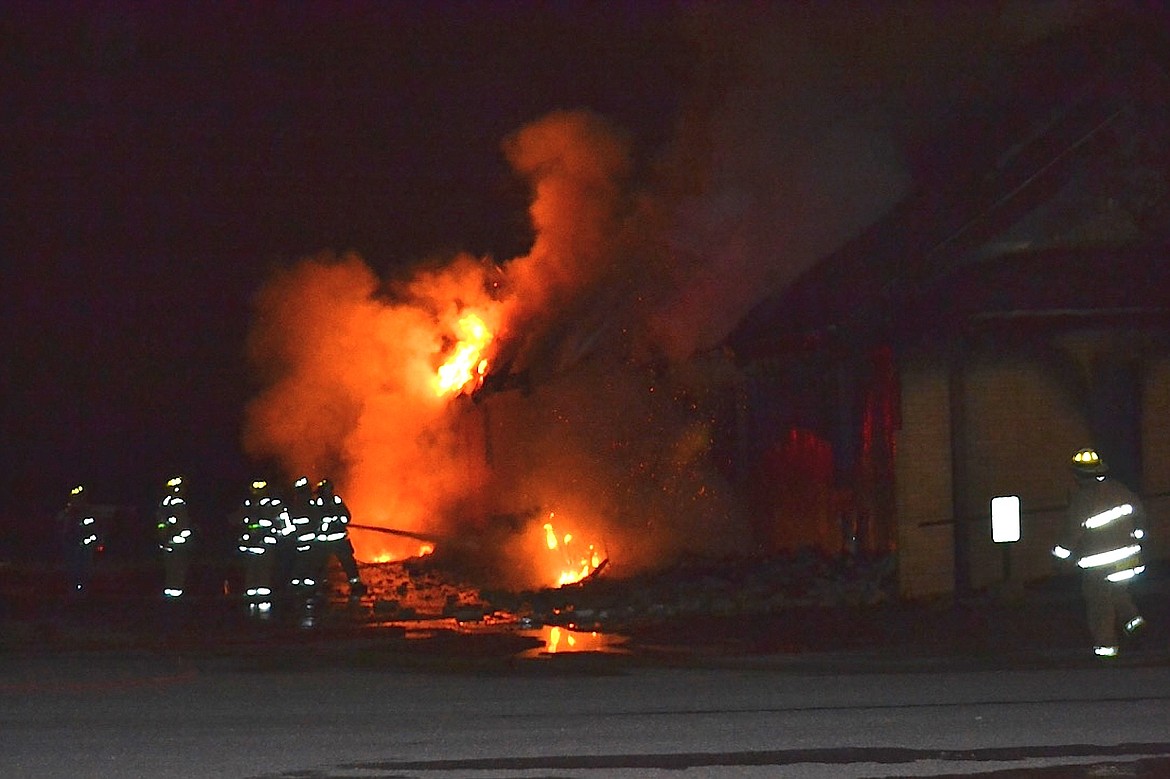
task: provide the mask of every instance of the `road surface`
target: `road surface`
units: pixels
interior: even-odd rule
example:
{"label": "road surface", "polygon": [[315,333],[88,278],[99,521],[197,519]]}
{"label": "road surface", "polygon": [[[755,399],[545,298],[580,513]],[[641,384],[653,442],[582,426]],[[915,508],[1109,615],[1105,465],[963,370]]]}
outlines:
{"label": "road surface", "polygon": [[834,671],[777,656],[721,667],[661,667],[616,657],[593,662],[567,656],[521,661],[490,672],[462,667],[413,669],[379,661],[377,647],[367,645],[342,664],[335,655],[315,666],[311,646],[294,666],[282,667],[281,652],[191,656],[182,652],[126,651],[0,654],[0,775],[18,777],[416,777],[430,779],[457,777],[834,777],[938,776],[1063,766],[1058,776],[1080,775],[1070,766],[1092,764],[1112,775],[1154,776],[1170,767],[1170,667],[1160,664],[977,670],[929,667],[867,673],[833,662]]}

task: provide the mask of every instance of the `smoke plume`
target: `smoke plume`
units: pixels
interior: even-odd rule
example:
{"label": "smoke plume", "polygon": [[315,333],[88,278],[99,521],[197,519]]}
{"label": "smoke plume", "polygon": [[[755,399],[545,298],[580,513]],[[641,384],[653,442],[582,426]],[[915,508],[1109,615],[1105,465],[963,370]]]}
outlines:
{"label": "smoke plume", "polygon": [[[702,59],[694,93],[680,116],[674,143],[654,161],[653,176],[640,176],[624,133],[590,111],[555,111],[503,140],[503,154],[530,189],[531,250],[497,264],[467,256],[429,262],[404,280],[384,282],[358,256],[317,256],[277,273],[258,297],[250,354],[265,386],[249,408],[244,442],[251,455],[277,461],[288,475],[333,476],[360,523],[412,531],[484,556],[495,579],[514,585],[547,584],[562,560],[547,556],[545,523],[610,557],[615,570],[633,571],[690,551],[721,553],[751,548],[727,444],[738,435],[738,370],[718,346],[751,308],[885,213],[911,186],[897,140],[913,135],[895,115],[915,89],[896,81],[909,61],[938,53],[920,15],[874,25],[864,17],[762,8],[724,14],[698,8],[691,14]],[[486,360],[487,374],[447,391],[436,391],[435,374],[465,345],[467,316],[478,317],[492,337],[475,356]],[[386,536],[357,532],[354,542],[364,560],[412,552]],[[876,28],[885,37],[877,44],[867,34]]]}
{"label": "smoke plume", "polygon": [[[624,504],[615,490],[642,491],[631,485],[636,476],[672,481],[664,456],[692,464],[697,452],[676,452],[671,391],[628,358],[629,329],[611,327],[621,316],[598,315],[595,302],[612,297],[609,283],[630,251],[629,155],[623,137],[598,116],[581,111],[556,113],[523,128],[505,142],[505,154],[532,189],[531,217],[535,238],[530,252],[497,265],[465,256],[426,266],[402,281],[384,283],[357,255],[310,257],[276,274],[258,296],[249,353],[266,387],[249,407],[244,442],[250,455],[276,461],[289,479],[300,473],[337,480],[358,522],[455,540],[480,533],[500,517],[516,532],[559,513],[557,531],[611,535],[622,523],[654,514],[657,501],[638,496],[640,507]],[[502,378],[503,392],[481,391],[474,404],[466,399],[474,384],[436,392],[436,372],[462,345],[461,321],[473,313],[493,336],[482,355]],[[356,543],[365,558],[402,554],[383,536],[361,535]],[[660,427],[661,435],[647,436],[647,423]]]}

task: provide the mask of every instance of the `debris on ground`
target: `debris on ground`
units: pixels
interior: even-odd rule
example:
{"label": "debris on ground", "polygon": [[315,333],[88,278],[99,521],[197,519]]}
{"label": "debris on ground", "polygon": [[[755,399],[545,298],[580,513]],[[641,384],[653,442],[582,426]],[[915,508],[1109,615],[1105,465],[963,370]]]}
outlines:
{"label": "debris on ground", "polygon": [[519,592],[478,587],[426,557],[388,563],[362,565],[361,574],[372,598],[375,615],[387,620],[444,617],[470,621],[506,614],[522,620],[544,624],[575,624],[588,627],[641,620],[692,615],[751,616],[776,613],[796,607],[826,608],[876,606],[892,598],[893,562],[890,556],[871,559],[836,558],[807,551],[795,554],[762,558],[685,559],[670,567],[622,578],[612,569],[572,585]]}

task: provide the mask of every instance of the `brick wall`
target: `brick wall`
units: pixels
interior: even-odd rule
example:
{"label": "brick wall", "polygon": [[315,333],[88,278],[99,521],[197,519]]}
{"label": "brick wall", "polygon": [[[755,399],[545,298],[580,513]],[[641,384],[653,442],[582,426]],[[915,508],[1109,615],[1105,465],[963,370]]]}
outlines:
{"label": "brick wall", "polygon": [[1142,487],[1150,535],[1147,545],[1150,559],[1170,559],[1170,359],[1162,359],[1147,366],[1144,381],[1142,402],[1143,406],[1142,447],[1143,470]]}
{"label": "brick wall", "polygon": [[901,593],[904,597],[915,598],[950,592],[953,588],[953,545],[951,472],[949,459],[950,445],[950,428],[947,375],[931,362],[911,359],[903,364],[901,375],[902,424],[895,441],[896,514],[898,518],[898,574]]}
{"label": "brick wall", "polygon": [[[1010,554],[1011,577],[1014,583],[1043,578],[1055,572],[1050,550],[1063,533],[1069,491],[1075,486],[1067,465],[1071,453],[1089,442],[1087,427],[1073,387],[1061,386],[1059,373],[1046,369],[1046,365],[1023,357],[999,354],[971,360],[964,376],[967,429],[965,474],[967,504],[961,511],[969,520],[972,586],[977,589],[1006,582],[1004,554]],[[994,496],[1015,495],[1021,499],[1021,540],[1006,547],[991,540],[990,501]]]}
{"label": "brick wall", "polygon": [[[1022,538],[1007,551],[1013,585],[1044,578],[1056,572],[1049,550],[1062,534],[1069,495],[1074,486],[1067,464],[1072,451],[1092,443],[1085,414],[1084,386],[1077,386],[1077,357],[1071,343],[1045,352],[1014,353],[1001,345],[972,351],[966,359],[961,380],[966,439],[961,465],[965,506],[952,506],[951,415],[947,367],[940,355],[904,355],[901,363],[902,427],[896,438],[895,470],[897,501],[899,583],[903,596],[915,598],[952,592],[954,584],[954,520],[964,522],[968,533],[972,588],[994,587],[1005,581],[1005,547],[991,541],[990,500],[1000,495],[1017,495],[1022,502]],[[1140,488],[1146,503],[1149,559],[1165,560],[1170,549],[1170,359],[1149,360],[1144,371],[1142,406],[1143,482]]]}

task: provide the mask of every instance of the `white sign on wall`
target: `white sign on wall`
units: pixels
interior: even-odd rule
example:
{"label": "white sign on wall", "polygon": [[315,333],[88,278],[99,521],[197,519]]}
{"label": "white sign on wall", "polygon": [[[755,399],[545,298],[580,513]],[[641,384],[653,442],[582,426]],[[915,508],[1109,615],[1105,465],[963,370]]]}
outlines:
{"label": "white sign on wall", "polygon": [[992,498],[991,505],[992,538],[995,543],[1011,543],[1019,541],[1021,537],[1020,500],[1018,496],[1003,496]]}

